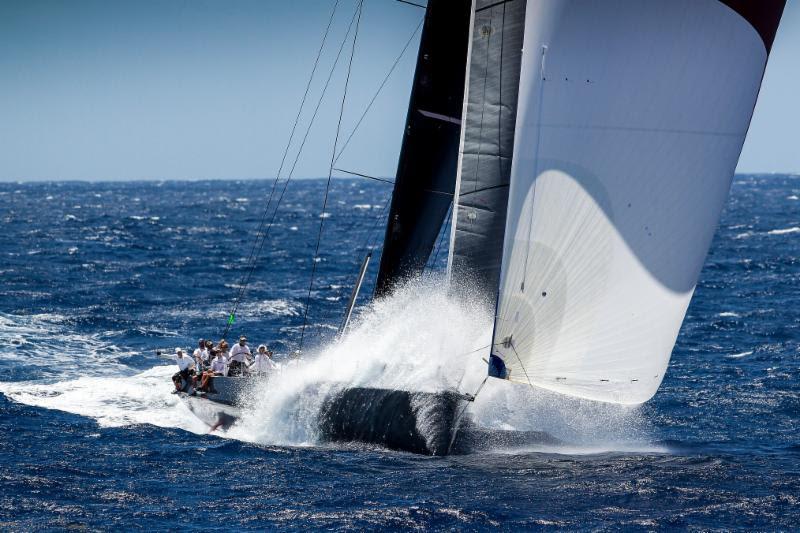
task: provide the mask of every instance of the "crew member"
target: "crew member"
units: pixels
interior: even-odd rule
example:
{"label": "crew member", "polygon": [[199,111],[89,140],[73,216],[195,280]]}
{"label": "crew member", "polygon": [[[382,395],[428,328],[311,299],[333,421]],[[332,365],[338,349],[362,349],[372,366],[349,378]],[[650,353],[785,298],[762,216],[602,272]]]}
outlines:
{"label": "crew member", "polygon": [[217,392],[213,385],[213,378],[216,376],[225,376],[226,374],[227,360],[222,352],[212,348],[210,351],[210,369],[203,372],[202,376],[200,389],[205,392],[213,393]]}
{"label": "crew member", "polygon": [[185,354],[181,348],[176,348],[175,360],[178,366],[179,371],[171,377],[176,388],[175,389],[174,393],[180,392],[186,388],[191,382],[191,377],[194,372],[194,360]]}
{"label": "crew member", "polygon": [[246,343],[247,340],[245,336],[241,336],[238,343],[231,348],[229,354],[229,376],[238,376],[242,375],[245,365],[246,359],[251,359],[251,352]]}
{"label": "crew member", "polygon": [[259,345],[257,353],[253,362],[248,366],[249,371],[261,375],[268,374],[278,369],[278,365],[272,360],[272,352],[263,344]]}
{"label": "crew member", "polygon": [[200,339],[198,343],[198,347],[194,350],[193,354],[197,370],[200,370],[207,366],[209,362],[209,354],[206,348],[206,343],[205,339]]}

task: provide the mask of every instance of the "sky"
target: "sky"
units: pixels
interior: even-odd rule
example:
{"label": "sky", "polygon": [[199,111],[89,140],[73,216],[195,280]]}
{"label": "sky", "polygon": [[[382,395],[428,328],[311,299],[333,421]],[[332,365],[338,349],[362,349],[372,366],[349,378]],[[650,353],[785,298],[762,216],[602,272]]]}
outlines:
{"label": "sky", "polygon": [[[0,0],[0,181],[55,180],[208,179],[273,178],[279,170],[286,143],[335,0],[152,0],[122,1],[92,0]],[[348,139],[358,119],[408,40],[415,37],[335,166],[374,176],[394,176],[414,69],[422,9],[392,0],[365,0],[341,130],[342,139]],[[789,0],[776,40],[738,172],[800,172],[800,144],[797,133],[800,122],[800,0]],[[293,174],[296,178],[328,176],[349,50],[348,42]],[[354,0],[340,0],[287,163],[280,174],[287,175],[353,12]]]}

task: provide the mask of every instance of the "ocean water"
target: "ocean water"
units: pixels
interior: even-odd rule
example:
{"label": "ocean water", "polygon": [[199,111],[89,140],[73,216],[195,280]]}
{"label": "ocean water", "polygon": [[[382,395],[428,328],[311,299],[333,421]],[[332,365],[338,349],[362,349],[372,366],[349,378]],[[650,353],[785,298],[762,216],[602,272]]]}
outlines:
{"label": "ocean water", "polygon": [[[81,529],[287,529],[411,528],[434,529],[703,529],[791,530],[800,528],[800,176],[762,175],[735,177],[729,201],[660,391],[651,402],[634,409],[582,402],[493,381],[481,395],[470,416],[489,427],[545,430],[564,443],[433,459],[361,445],[332,446],[319,443],[314,419],[321,395],[331,382],[472,390],[481,373],[480,353],[463,355],[487,343],[489,316],[443,295],[441,276],[447,250],[439,252],[427,275],[385,301],[371,305],[364,296],[350,336],[341,344],[331,344],[366,246],[380,243],[389,186],[347,179],[334,181],[311,301],[304,363],[290,368],[255,393],[244,421],[229,431],[211,434],[170,392],[172,365],[155,351],[194,346],[198,337],[219,338],[243,274],[270,181],[0,184],[0,530]],[[292,182],[242,303],[232,334],[247,333],[252,345],[268,341],[282,357],[299,341],[325,182]]]}

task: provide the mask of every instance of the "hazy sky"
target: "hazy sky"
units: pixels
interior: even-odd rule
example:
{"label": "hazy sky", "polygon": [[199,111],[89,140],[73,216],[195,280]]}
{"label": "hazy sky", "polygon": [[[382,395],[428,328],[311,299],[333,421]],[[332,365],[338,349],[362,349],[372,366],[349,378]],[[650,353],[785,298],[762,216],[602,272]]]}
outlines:
{"label": "hazy sky", "polygon": [[[264,178],[275,174],[334,0],[140,0],[128,2],[100,0],[0,0],[0,181],[42,179],[155,179]],[[790,0],[774,48],[748,139],[738,169],[743,172],[800,172],[800,104],[797,97],[800,83],[800,5]],[[420,20],[424,10],[390,0],[366,0],[343,127],[345,138]],[[415,39],[339,163],[342,168],[383,176],[394,175],[418,43]],[[344,72],[339,67],[296,170],[295,177],[327,176]],[[354,0],[341,0],[298,137],[301,137],[353,10]]]}

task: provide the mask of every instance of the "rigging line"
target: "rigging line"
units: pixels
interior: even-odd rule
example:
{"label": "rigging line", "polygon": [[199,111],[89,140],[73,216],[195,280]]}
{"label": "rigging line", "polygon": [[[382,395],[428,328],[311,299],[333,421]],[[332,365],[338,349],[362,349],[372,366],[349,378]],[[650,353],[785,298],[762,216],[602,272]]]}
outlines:
{"label": "rigging line", "polygon": [[272,228],[280,206],[296,166],[306,142],[332,78],[342,53],[347,42],[358,12],[358,9],[354,13],[338,51],[311,118],[306,130],[302,141],[292,167],[277,200],[269,222],[264,233],[244,282],[240,288],[241,293],[236,299],[234,307],[229,318],[228,323],[223,334],[223,339],[227,335],[240,302],[250,281],[256,265],[257,260],[261,253],[264,245]]}
{"label": "rigging line", "polygon": [[531,248],[532,229],[534,221],[535,210],[534,210],[540,162],[539,162],[542,130],[541,123],[545,84],[547,80],[545,72],[545,67],[546,53],[548,49],[547,45],[542,45],[541,52],[540,79],[540,87],[538,97],[538,104],[537,115],[539,119],[536,136],[534,165],[533,182],[531,188],[530,214],[529,221],[522,275],[522,280],[519,291],[524,292],[525,284],[527,280],[527,272]]}
{"label": "rigging line", "polygon": [[402,58],[408,49],[417,34],[420,30],[425,20],[423,17],[407,41],[373,96],[358,120],[356,124],[336,156],[335,163],[340,159],[362,122],[386,84]]}
{"label": "rigging line", "polygon": [[[246,263],[249,266],[251,262],[255,260],[255,251],[262,234],[264,226],[274,194],[290,148],[315,75],[319,64],[320,59],[326,43],[340,0],[336,0],[335,2],[314,61],[314,63],[297,113],[277,172],[274,180],[257,230],[255,239]],[[243,273],[240,279],[239,288],[236,298],[237,302],[245,292],[243,290],[246,273]],[[222,338],[224,339],[229,330],[230,323],[226,328]],[[234,309],[239,306],[234,303]],[[230,314],[235,316],[235,310]]]}
{"label": "rigging line", "polygon": [[[368,254],[374,252],[374,244],[370,246],[370,240],[376,240],[372,237],[376,234],[376,230],[379,226],[379,223],[383,220],[389,204],[388,200],[385,204],[383,208],[370,229],[367,233],[367,237],[364,241],[363,245],[356,250],[366,249]],[[358,281],[358,277],[360,273],[360,264],[357,264],[357,268],[354,278],[354,286]],[[344,233],[347,234],[360,222],[355,220]]]}
{"label": "rigging line", "polygon": [[302,351],[303,343],[308,320],[308,311],[314,282],[325,218],[324,216],[329,196],[330,187],[337,150],[343,115],[346,102],[348,89],[357,41],[364,0],[360,0],[358,7],[358,17],[353,38],[344,86],[335,136],[334,141],[324,199],[322,209],[318,234],[313,259],[309,287],[304,312],[304,318],[300,341],[298,349]]}
{"label": "rigging line", "polygon": [[[396,184],[396,181],[376,177],[356,172],[338,168],[334,168],[333,170],[351,175],[356,176],[389,184],[394,185]],[[443,195],[448,196],[454,196],[454,193],[453,193],[431,189],[420,189],[420,192],[424,192]]]}
{"label": "rigging line", "polygon": [[408,0],[395,0],[398,2],[410,5],[424,9],[427,9],[426,6],[412,2]]}
{"label": "rigging line", "polygon": [[528,382],[531,388],[533,389],[534,387],[523,364],[521,359],[514,346],[513,340],[509,342],[509,345],[512,349],[517,358]]}
{"label": "rigging line", "polygon": [[450,449],[454,443],[460,422],[464,414],[470,403],[476,400],[478,395],[481,391],[487,381],[489,376],[487,375],[481,383],[475,393],[471,395],[471,399],[464,400],[464,405],[459,413],[454,420],[453,427],[453,431],[448,448],[448,454]]}
{"label": "rigging line", "polygon": [[436,248],[433,260],[430,264],[431,269],[435,268],[436,263],[439,254],[443,245],[444,236],[450,232],[445,230],[449,227],[449,223],[445,222],[450,218],[453,204],[453,202],[451,201],[445,216],[445,221],[444,226],[441,231],[438,244]]}
{"label": "rigging line", "polygon": [[338,168],[334,168],[333,170],[347,174],[364,178],[381,182],[389,184],[393,186],[395,182],[391,180],[376,177],[356,172],[346,170]]}

